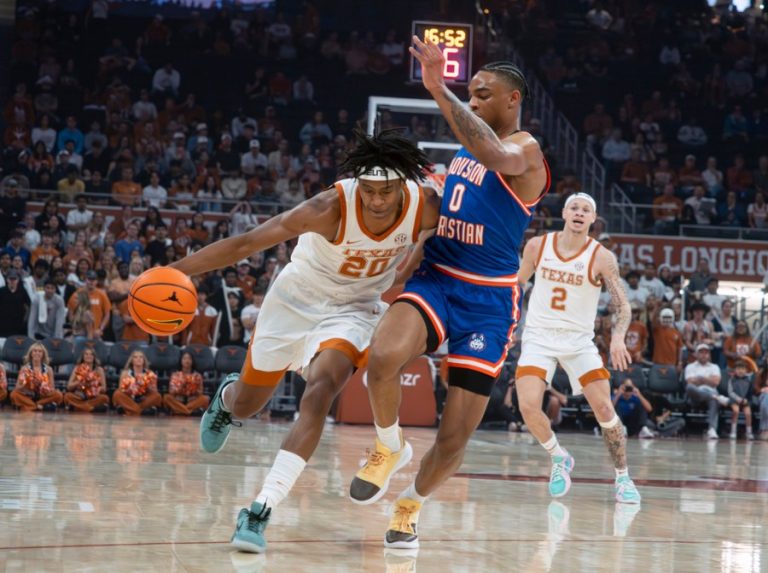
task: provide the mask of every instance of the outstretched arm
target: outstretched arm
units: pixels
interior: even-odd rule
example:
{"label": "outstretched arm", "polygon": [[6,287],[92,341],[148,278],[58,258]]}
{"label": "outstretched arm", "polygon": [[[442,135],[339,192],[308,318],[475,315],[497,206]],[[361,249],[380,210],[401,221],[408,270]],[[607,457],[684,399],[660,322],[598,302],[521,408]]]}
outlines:
{"label": "outstretched arm", "polygon": [[300,204],[291,210],[273,217],[263,224],[248,232],[240,235],[222,239],[170,265],[190,276],[199,274],[232,265],[254,253],[263,250],[307,232],[316,232],[323,235],[329,240],[333,240],[337,232],[340,218],[340,206],[336,189],[330,189]]}
{"label": "outstretched arm", "polygon": [[476,115],[447,88],[442,76],[444,58],[442,52],[435,44],[422,42],[418,37],[413,36],[413,46],[409,48],[410,53],[421,63],[423,83],[437,103],[442,113],[460,143],[488,169],[507,175],[520,175],[526,172],[534,161],[537,167],[544,162],[538,143],[532,138],[524,145],[508,142],[502,142],[490,127]]}
{"label": "outstretched arm", "polygon": [[625,346],[625,338],[631,319],[631,308],[619,273],[619,269],[615,255],[601,247],[596,256],[595,267],[595,275],[603,281],[611,297],[612,303],[616,309],[616,320],[612,333],[610,347],[611,363],[619,370],[625,370],[632,361],[631,357]]}

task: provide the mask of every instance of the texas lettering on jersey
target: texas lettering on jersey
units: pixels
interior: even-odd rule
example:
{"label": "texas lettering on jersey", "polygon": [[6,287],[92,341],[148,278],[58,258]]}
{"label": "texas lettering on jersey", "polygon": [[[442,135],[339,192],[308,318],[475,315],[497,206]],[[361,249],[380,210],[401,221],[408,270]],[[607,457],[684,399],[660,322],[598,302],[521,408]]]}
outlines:
{"label": "texas lettering on jersey", "polygon": [[569,285],[581,286],[584,282],[584,275],[561,270],[555,270],[543,266],[540,268],[542,279]]}

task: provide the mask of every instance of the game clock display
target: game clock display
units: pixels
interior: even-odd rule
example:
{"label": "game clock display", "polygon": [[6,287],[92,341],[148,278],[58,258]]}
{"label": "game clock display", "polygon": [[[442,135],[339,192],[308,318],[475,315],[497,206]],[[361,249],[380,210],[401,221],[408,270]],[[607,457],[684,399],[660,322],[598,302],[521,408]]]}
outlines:
{"label": "game clock display", "polygon": [[[442,50],[445,61],[443,76],[447,83],[465,84],[469,82],[471,75],[472,35],[472,25],[465,23],[454,23],[423,21],[412,21],[412,35],[416,36],[423,41],[435,44]],[[417,60],[411,57],[411,67],[410,80],[414,82],[420,82],[422,78],[421,66]]]}

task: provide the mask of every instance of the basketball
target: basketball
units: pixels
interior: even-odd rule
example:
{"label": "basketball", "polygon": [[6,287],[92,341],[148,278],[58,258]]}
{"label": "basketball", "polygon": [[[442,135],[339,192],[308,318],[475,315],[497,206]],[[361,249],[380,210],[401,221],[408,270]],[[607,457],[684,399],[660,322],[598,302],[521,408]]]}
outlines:
{"label": "basketball", "polygon": [[167,336],[175,334],[187,327],[194,317],[197,304],[197,291],[189,277],[178,270],[168,267],[154,267],[142,273],[132,285],[129,295],[129,311],[132,318],[141,329],[150,334],[160,336]]}

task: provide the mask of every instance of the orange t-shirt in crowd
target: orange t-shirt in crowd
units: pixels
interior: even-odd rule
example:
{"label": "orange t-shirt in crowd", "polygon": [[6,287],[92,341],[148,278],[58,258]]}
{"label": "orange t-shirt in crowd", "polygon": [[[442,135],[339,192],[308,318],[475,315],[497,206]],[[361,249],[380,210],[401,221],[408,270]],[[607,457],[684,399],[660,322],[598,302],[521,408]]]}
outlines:
{"label": "orange t-shirt in crowd", "polygon": [[88,293],[91,305],[90,309],[93,314],[94,320],[94,328],[101,328],[102,322],[106,316],[111,312],[111,303],[106,293],[102,289],[96,288],[89,292],[86,287],[81,287],[71,296],[67,305],[70,312],[73,312],[77,305],[77,295],[79,291],[84,290]]}
{"label": "orange t-shirt in crowd", "polygon": [[[752,338],[750,336],[740,337],[732,336],[726,338],[723,344],[723,350],[726,352],[736,353],[741,356],[747,356],[753,359],[759,357],[762,353],[762,352],[759,342],[752,342]],[[735,368],[735,359],[731,358],[727,358],[727,364],[728,368]]]}
{"label": "orange t-shirt in crowd", "polygon": [[642,352],[646,345],[648,338],[648,331],[645,325],[641,322],[637,321],[633,321],[628,328],[625,338],[625,342],[627,349],[635,360],[637,354]]}
{"label": "orange t-shirt in crowd", "polygon": [[113,183],[112,188],[113,199],[120,205],[134,205],[138,204],[142,191],[141,184],[131,181],[128,182],[120,180]]}
{"label": "orange t-shirt in crowd", "polygon": [[133,341],[140,341],[147,342],[150,336],[144,331],[134,322],[128,322],[128,318],[132,320],[129,311],[129,299],[126,299],[119,303],[117,308],[124,320],[126,320],[124,328],[121,337],[122,340]]}
{"label": "orange t-shirt in crowd", "polygon": [[210,346],[215,344],[216,330],[218,318],[218,311],[211,306],[206,304],[205,309],[201,310],[200,308],[196,309],[195,315],[189,326],[183,332],[182,340],[187,344],[201,344]]}
{"label": "orange t-shirt in crowd", "polygon": [[654,345],[652,358],[653,364],[670,365],[676,365],[680,358],[680,354],[683,347],[683,335],[673,326],[663,326],[658,324],[653,327],[653,335]]}
{"label": "orange t-shirt in crowd", "polygon": [[43,247],[42,245],[34,249],[31,255],[31,263],[34,267],[35,262],[39,259],[45,260],[50,265],[55,257],[60,256],[60,252],[53,246],[49,247]]}

